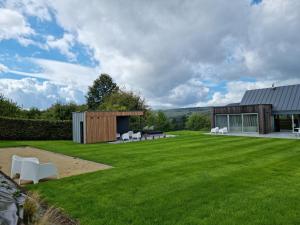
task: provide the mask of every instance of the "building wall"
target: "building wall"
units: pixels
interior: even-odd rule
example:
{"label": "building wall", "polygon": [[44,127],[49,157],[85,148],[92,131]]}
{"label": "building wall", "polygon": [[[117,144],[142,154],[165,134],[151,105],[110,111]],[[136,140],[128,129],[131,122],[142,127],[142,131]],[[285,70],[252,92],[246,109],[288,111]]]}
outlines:
{"label": "building wall", "polygon": [[116,116],[114,115],[105,114],[105,115],[95,112],[86,112],[86,143],[90,143],[103,142],[112,141],[116,140],[116,132],[117,134],[116,125]]}
{"label": "building wall", "polygon": [[129,116],[141,116],[144,114],[143,111],[116,111],[110,112],[97,111],[93,112],[88,112],[74,113],[72,114],[73,136],[73,141],[80,143],[80,122],[83,122],[84,128],[83,132],[84,138],[84,143],[91,143],[112,141],[116,140],[117,126],[117,117],[121,117],[128,118],[123,121],[121,125],[125,128],[125,126]]}
{"label": "building wall", "polygon": [[272,105],[264,104],[260,104],[262,105],[252,105],[236,106],[232,106],[216,107],[212,108],[211,119],[211,127],[215,127],[216,120],[215,122],[215,116],[218,114],[228,115],[233,114],[237,114],[237,115],[241,114],[250,113],[257,113],[258,117],[259,133],[264,134],[272,132]]}
{"label": "building wall", "polygon": [[[73,112],[72,115],[72,129],[73,141],[79,143],[81,142],[80,126],[80,122],[83,122],[84,130],[85,133],[85,113],[83,112]],[[84,136],[85,138],[85,134],[83,134]]]}

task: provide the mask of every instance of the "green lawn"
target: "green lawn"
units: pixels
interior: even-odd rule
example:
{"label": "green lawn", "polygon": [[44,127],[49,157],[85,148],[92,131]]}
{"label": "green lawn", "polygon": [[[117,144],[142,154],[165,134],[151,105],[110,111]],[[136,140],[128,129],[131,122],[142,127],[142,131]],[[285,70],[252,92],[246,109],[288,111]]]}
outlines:
{"label": "green lawn", "polygon": [[38,190],[51,203],[63,208],[69,215],[80,220],[82,225],[122,224],[151,225],[185,225],[189,224],[202,225],[242,225],[246,224],[253,225],[260,224],[279,225],[300,224],[300,140],[291,140],[218,136],[211,136],[198,133],[199,132],[177,132],[179,137],[145,142],[121,144],[117,145],[105,144],[80,145],[67,141],[0,142],[0,147],[23,145],[28,145],[81,158],[112,165],[113,169],[41,183],[30,188]]}

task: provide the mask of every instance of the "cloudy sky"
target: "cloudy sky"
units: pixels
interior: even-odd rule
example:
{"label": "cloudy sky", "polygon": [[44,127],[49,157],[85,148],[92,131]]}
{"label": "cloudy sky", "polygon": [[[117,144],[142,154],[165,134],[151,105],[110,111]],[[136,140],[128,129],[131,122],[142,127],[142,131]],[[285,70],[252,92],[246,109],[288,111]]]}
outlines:
{"label": "cloudy sky", "polygon": [[239,101],[246,89],[270,87],[272,83],[280,85],[300,83],[300,0],[185,0],[142,1],[138,0],[123,1],[75,0],[0,0],[0,93],[12,99],[25,108],[34,107],[45,108],[58,101],[84,103],[87,88],[100,73],[108,73],[122,87],[139,93],[146,98],[148,104],[154,108],[167,108],[197,106],[220,105]]}

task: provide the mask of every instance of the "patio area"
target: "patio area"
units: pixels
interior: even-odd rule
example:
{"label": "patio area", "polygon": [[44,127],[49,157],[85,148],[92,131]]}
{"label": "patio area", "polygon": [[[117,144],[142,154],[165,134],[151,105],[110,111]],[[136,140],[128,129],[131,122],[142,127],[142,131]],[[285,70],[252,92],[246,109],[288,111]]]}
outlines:
{"label": "patio area", "polygon": [[119,139],[115,141],[107,142],[110,144],[119,144],[124,143],[137,142],[151,140],[161,139],[165,138],[169,138],[176,137],[176,135],[166,134],[155,134],[153,135],[149,135],[147,136],[143,135],[141,139],[135,139],[123,140]]}
{"label": "patio area", "polygon": [[295,133],[291,132],[274,132],[266,134],[252,133],[251,132],[247,133],[245,132],[241,133],[237,133],[231,132],[233,133],[221,134],[217,134],[205,133],[209,135],[214,135],[219,136],[217,135],[224,136],[240,136],[251,137],[268,138],[275,138],[292,139],[299,139],[300,141],[300,136]]}

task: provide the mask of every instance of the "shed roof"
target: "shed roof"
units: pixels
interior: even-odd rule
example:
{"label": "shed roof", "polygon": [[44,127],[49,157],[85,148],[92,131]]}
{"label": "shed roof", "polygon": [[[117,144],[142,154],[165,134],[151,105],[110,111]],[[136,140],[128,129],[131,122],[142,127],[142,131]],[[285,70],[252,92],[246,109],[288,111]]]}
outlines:
{"label": "shed roof", "polygon": [[86,111],[82,112],[72,112],[75,113],[85,113],[89,115],[90,116],[140,116],[144,115],[144,112],[142,111]]}
{"label": "shed roof", "polygon": [[248,90],[244,95],[240,104],[240,105],[244,105],[267,104],[272,104],[273,113],[282,113],[286,112],[295,113],[300,113],[300,84],[295,85],[283,86],[272,88],[259,89],[253,90]]}

